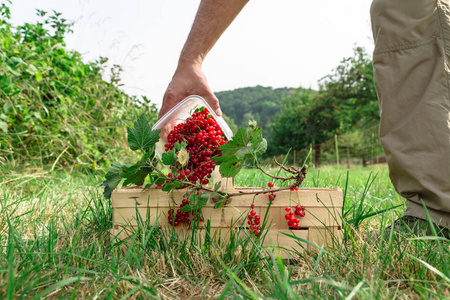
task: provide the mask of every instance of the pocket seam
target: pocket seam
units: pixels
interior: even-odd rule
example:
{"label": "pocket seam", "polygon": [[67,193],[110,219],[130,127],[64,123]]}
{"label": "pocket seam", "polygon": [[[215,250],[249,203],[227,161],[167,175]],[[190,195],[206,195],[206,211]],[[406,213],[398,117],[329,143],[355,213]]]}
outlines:
{"label": "pocket seam", "polygon": [[422,42],[412,43],[402,45],[398,45],[389,47],[385,47],[381,49],[375,49],[374,54],[373,52],[373,56],[383,54],[405,50],[413,49],[418,47],[430,45],[435,43],[437,39],[437,35],[434,35],[434,36],[427,40]]}

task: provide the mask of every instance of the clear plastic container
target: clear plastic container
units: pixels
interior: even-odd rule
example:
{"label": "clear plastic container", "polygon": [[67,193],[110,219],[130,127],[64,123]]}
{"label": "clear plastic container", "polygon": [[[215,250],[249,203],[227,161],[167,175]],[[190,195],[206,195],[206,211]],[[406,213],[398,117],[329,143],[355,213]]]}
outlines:
{"label": "clear plastic container", "polygon": [[164,154],[165,148],[164,146],[167,142],[167,137],[170,132],[177,124],[185,122],[186,119],[191,116],[194,110],[201,107],[206,107],[209,111],[212,116],[220,127],[228,140],[231,140],[233,134],[230,128],[223,118],[216,115],[207,102],[201,97],[196,95],[192,95],[184,99],[179,103],[175,106],[160,119],[156,122],[152,129],[161,129],[160,138],[159,142],[156,145],[156,154],[160,159],[163,152]]}

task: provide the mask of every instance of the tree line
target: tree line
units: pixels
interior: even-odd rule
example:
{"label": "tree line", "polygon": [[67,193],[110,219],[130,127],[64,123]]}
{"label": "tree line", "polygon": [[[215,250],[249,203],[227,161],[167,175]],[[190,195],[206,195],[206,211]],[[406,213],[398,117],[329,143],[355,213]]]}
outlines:
{"label": "tree line", "polygon": [[[155,104],[145,97],[138,99],[123,92],[120,88],[121,66],[111,65],[109,80],[104,78],[105,69],[109,67],[107,58],[101,58],[93,62],[84,62],[80,53],[66,49],[64,38],[71,30],[71,25],[58,13],[49,14],[43,11],[36,11],[42,20],[34,24],[26,23],[20,26],[12,26],[9,7],[2,2],[0,11],[0,165],[8,162],[12,165],[35,164],[36,159],[42,165],[54,162],[58,158],[62,164],[91,168],[103,163],[108,163],[106,157],[114,157],[122,148],[125,135],[124,127],[131,125],[141,113],[146,112],[152,121],[156,121],[157,111]],[[337,134],[372,126],[379,122],[378,105],[373,80],[372,65],[369,57],[362,48],[356,47],[352,57],[345,58],[333,72],[319,80],[319,89],[291,88],[249,87],[216,93],[227,121],[235,131],[239,127],[247,127],[249,119],[257,121],[268,141],[268,156],[284,154],[290,149],[300,150],[312,144],[319,144]]]}
{"label": "tree line", "polygon": [[231,122],[243,126],[251,119],[257,121],[268,140],[268,148],[267,155],[272,156],[284,154],[291,150],[300,150],[315,145],[317,155],[316,160],[320,160],[320,144],[336,135],[372,127],[379,123],[379,113],[377,97],[373,79],[373,73],[371,59],[362,47],[355,47],[352,57],[344,58],[334,70],[319,81],[319,90],[315,90],[300,88],[295,89],[291,88],[273,89],[269,87],[256,86],[217,93],[215,94],[221,101],[222,110]]}

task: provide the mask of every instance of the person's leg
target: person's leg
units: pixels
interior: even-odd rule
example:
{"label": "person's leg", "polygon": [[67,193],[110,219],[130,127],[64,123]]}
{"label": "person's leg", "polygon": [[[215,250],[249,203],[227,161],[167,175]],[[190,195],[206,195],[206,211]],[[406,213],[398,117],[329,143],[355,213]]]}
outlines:
{"label": "person's leg", "polygon": [[427,219],[422,203],[424,203],[434,223],[444,227],[450,227],[450,79],[450,0],[374,0],[371,9],[372,26],[375,43],[373,62],[375,82],[380,104],[381,121],[380,126],[380,138],[387,158],[391,180],[398,193],[407,199],[407,208],[404,215]]}

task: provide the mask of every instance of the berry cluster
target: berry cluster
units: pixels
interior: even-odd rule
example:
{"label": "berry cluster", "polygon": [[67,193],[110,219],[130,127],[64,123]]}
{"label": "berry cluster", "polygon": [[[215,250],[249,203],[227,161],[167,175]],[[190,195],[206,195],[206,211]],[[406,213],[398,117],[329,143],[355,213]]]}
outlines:
{"label": "berry cluster", "polygon": [[261,220],[259,214],[258,216],[255,210],[254,211],[255,206],[253,203],[251,206],[252,209],[249,214],[247,223],[249,226],[249,230],[257,237],[260,233],[261,229],[260,222]]}
{"label": "berry cluster", "polygon": [[[189,204],[189,200],[185,199],[183,199],[179,209],[177,209],[176,214],[173,208],[168,211],[168,218],[169,224],[171,224],[175,226],[177,226],[183,223],[187,223],[194,220],[191,213],[189,212],[185,212],[181,211],[181,208]],[[196,212],[198,213],[196,219],[195,217],[195,221],[203,221],[203,219],[200,215],[200,209]]]}
{"label": "berry cluster", "polygon": [[292,211],[290,207],[286,207],[285,210],[287,212],[285,216],[285,219],[288,220],[288,225],[290,228],[299,229],[300,227],[298,223],[300,222],[300,219],[294,217],[294,213],[296,216],[303,217],[305,216],[305,207],[303,206],[297,205],[295,208],[295,213]]}
{"label": "berry cluster", "polygon": [[172,225],[177,226],[182,223],[187,223],[190,218],[190,213],[181,211],[181,208],[190,203],[189,202],[187,199],[183,199],[179,209],[177,210],[175,216],[174,213],[174,209],[170,209],[168,212],[168,218],[169,224],[174,224]]}
{"label": "berry cluster", "polygon": [[270,193],[269,196],[269,201],[272,201],[276,198],[276,194],[274,193]]}
{"label": "berry cluster", "polygon": [[[275,201],[276,195],[276,194],[272,192],[272,193],[269,194],[269,200],[271,203],[274,199]],[[268,182],[268,186],[270,189],[274,187],[274,183],[270,182]]]}
{"label": "berry cluster", "polygon": [[[165,146],[165,151],[173,150],[175,142],[187,142],[186,150],[188,155],[186,164],[181,169],[177,169],[178,175],[173,175],[179,180],[185,178],[192,183],[208,184],[214,167],[214,161],[210,161],[212,156],[221,156],[222,154],[219,147],[225,143],[226,139],[223,135],[223,131],[209,112],[207,108],[203,107],[200,111],[193,113],[191,117],[187,118],[186,122],[177,124],[168,135],[168,142]],[[169,177],[173,176],[169,173]]]}

